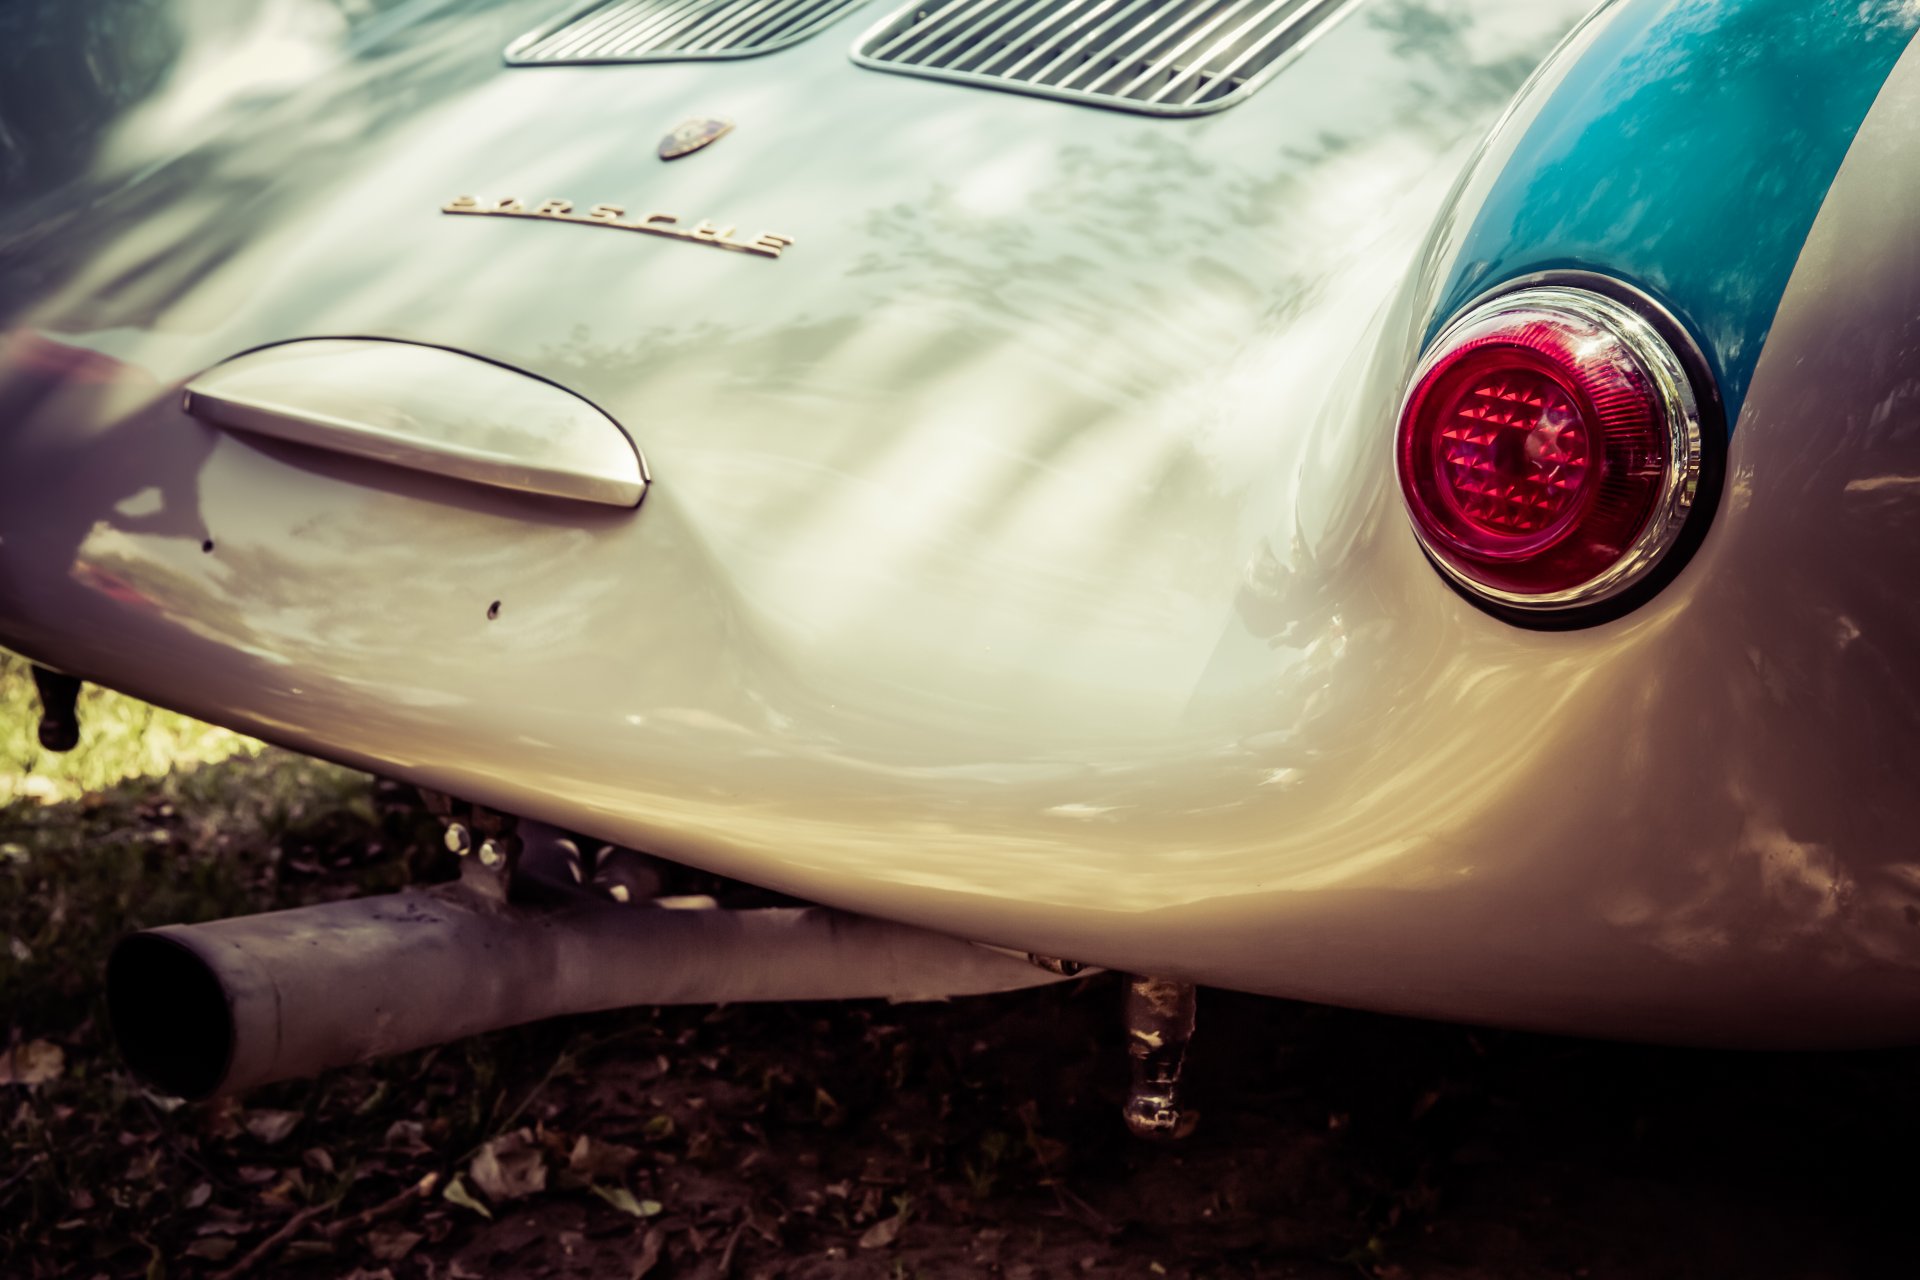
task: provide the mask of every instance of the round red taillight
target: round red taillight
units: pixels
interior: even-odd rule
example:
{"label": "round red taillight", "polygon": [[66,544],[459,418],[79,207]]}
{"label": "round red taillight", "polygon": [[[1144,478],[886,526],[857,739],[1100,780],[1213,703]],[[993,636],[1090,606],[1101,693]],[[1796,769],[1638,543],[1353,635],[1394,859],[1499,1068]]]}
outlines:
{"label": "round red taillight", "polygon": [[1639,313],[1608,297],[1575,288],[1541,287],[1519,290],[1472,308],[1444,329],[1418,367],[1400,419],[1396,451],[1399,478],[1415,530],[1433,560],[1470,594],[1520,610],[1564,610],[1612,599],[1646,577],[1680,537],[1699,484],[1701,443],[1699,416],[1688,376],[1670,345]]}

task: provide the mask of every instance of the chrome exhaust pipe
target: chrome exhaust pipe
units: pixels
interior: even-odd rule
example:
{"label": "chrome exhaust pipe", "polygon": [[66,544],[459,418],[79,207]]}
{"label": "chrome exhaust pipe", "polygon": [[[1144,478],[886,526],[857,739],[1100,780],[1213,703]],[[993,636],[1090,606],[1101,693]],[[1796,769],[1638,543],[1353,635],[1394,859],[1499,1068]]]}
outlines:
{"label": "chrome exhaust pipe", "polygon": [[630,1006],[862,998],[911,1000],[1012,990],[1062,980],[1023,958],[930,931],[817,907],[730,911],[645,908],[587,899],[552,908],[510,904],[455,885],[137,933],[119,942],[108,963],[108,997],[114,1032],[133,1071],[170,1095],[201,1099],[544,1018]]}

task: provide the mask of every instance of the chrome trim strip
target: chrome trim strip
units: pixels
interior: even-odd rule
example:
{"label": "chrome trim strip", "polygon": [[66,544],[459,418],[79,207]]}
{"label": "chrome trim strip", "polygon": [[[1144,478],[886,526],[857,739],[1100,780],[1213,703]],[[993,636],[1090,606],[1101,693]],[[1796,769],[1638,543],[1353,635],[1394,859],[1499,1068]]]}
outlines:
{"label": "chrome trim strip", "polygon": [[[1035,25],[1034,33],[1046,31],[1049,26],[1056,22],[1065,24],[1045,40],[1037,40],[1034,49],[1016,63],[999,74],[1017,78],[1028,65],[1043,56],[1050,46],[1048,40],[1055,41],[1064,40],[1114,6],[1117,0],[1067,0],[1067,3],[1053,6],[1052,16]],[[1014,55],[1019,50],[1015,48],[1006,51],[982,66],[970,69],[980,74],[993,74],[994,64]],[[1075,10],[1085,9],[1076,18]]]}
{"label": "chrome trim strip", "polygon": [[[1123,22],[1150,0],[1135,0],[1105,20],[1074,42],[1063,49],[1039,71],[1026,78],[1035,83],[1042,83],[1059,68],[1062,63],[1082,53],[1117,25]],[[1018,67],[1008,72],[1007,79],[1018,79]],[[1019,66],[1024,66],[1026,61],[1041,54],[1045,50],[1037,50],[1029,59],[1024,59]],[[1089,16],[1089,20],[1098,17],[1097,13]]]}
{"label": "chrome trim strip", "polygon": [[202,373],[186,384],[183,411],[209,425],[496,488],[622,508],[639,506],[648,483],[639,453],[618,423],[577,395],[520,371],[447,349],[388,339],[299,339],[236,356]]}
{"label": "chrome trim strip", "polygon": [[[1076,0],[948,0],[943,4],[918,0],[885,16],[860,36],[849,53],[856,66],[1165,117],[1204,115],[1238,103],[1262,86],[1362,0]],[[1197,47],[1204,51],[1183,64],[1179,60]]]}
{"label": "chrome trim strip", "polygon": [[729,59],[756,56],[789,47],[819,32],[867,0],[604,0],[521,35],[505,48],[505,61],[512,66],[616,64],[661,61]]}
{"label": "chrome trim strip", "polygon": [[[1253,0],[1231,0],[1228,4],[1182,37],[1155,61],[1117,91],[1121,97],[1128,96],[1172,67],[1175,59],[1252,5]],[[1160,47],[1179,33],[1176,29],[1158,34],[1138,55],[1143,56],[1149,51]],[[1124,68],[1117,66],[1087,87],[1091,92],[1121,73]],[[1271,0],[1268,6],[1255,14],[1254,22],[1277,7],[1288,4],[1291,0]],[[1188,72],[1192,71],[1197,64],[1189,64]]]}
{"label": "chrome trim strip", "polygon": [[[1202,56],[1190,63],[1187,69],[1153,95],[1150,101],[1158,102],[1180,84],[1232,50],[1252,28],[1265,19],[1274,6],[1270,7],[1211,45]],[[1262,46],[1250,44],[1212,75],[1214,84],[1233,81],[1236,72],[1259,55]],[[1283,20],[1274,33],[1276,38],[1306,18],[1311,11],[1297,10]]]}

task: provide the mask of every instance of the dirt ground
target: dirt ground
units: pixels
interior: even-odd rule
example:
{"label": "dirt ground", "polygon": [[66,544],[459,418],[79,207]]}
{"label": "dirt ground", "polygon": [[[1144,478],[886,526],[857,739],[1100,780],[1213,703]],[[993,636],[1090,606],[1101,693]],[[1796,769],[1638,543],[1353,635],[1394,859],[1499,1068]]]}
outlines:
{"label": "dirt ground", "polygon": [[[275,1108],[184,1108],[193,1157],[164,1163],[218,1191],[166,1224],[182,1249],[228,1239],[250,1248],[349,1168],[348,1193],[253,1270],[298,1277],[1004,1277],[1027,1280],[1080,1276],[1479,1277],[1876,1277],[1913,1274],[1913,1054],[1793,1056],[1680,1052],[1476,1031],[1206,992],[1192,1074],[1201,1130],[1178,1146],[1147,1146],[1125,1136],[1116,1111],[1124,1077],[1115,981],[1101,977],[1053,989],[945,1005],[686,1010],[574,1020],[519,1032],[497,1055],[519,1101],[478,1155],[452,1160],[456,1115],[489,1059],[453,1050],[420,1058],[407,1080],[338,1072],[333,1087],[266,1099],[299,1109],[291,1136],[277,1137]],[[324,1229],[405,1189],[420,1173],[462,1174],[466,1205],[431,1194],[335,1237]],[[91,1275],[85,1238],[55,1238],[56,1248],[16,1274]],[[379,1134],[329,1119],[389,1101],[407,1114]],[[220,1274],[224,1268],[176,1254],[165,1273]]]}
{"label": "dirt ground", "polygon": [[1118,979],[1101,975],[1024,993],[934,1005],[828,1005],[636,1011],[551,1021],[198,1106],[153,1095],[125,1073],[107,1039],[97,980],[107,945],[126,929],[376,891],[447,872],[430,823],[361,776],[264,749],[106,695],[85,710],[105,732],[97,753],[49,764],[24,745],[19,667],[0,665],[0,1011],[0,1276],[10,1280],[269,1276],[308,1280],[454,1280],[565,1277],[835,1278],[1301,1277],[1459,1280],[1886,1277],[1915,1275],[1919,1051],[1793,1055],[1680,1051],[1479,1030],[1205,991],[1189,1077],[1199,1132],[1168,1147],[1131,1140],[1118,1117],[1126,1075]]}
{"label": "dirt ground", "polygon": [[[1115,1113],[1123,1078],[1112,981],[944,1007],[739,1011],[669,1017],[656,1032],[606,1048],[531,1109],[539,1124],[638,1147],[638,1192],[670,1208],[648,1225],[576,1196],[543,1195],[489,1223],[467,1221],[417,1256],[421,1275],[634,1276],[657,1248],[659,1275],[753,1277],[1068,1276],[1481,1277],[1871,1277],[1913,1274],[1912,1055],[1756,1056],[1680,1052],[1483,1033],[1208,992],[1193,1075],[1203,1127],[1182,1146],[1146,1146],[1125,1136]],[[655,1142],[662,1114],[672,1118],[672,1138]]]}

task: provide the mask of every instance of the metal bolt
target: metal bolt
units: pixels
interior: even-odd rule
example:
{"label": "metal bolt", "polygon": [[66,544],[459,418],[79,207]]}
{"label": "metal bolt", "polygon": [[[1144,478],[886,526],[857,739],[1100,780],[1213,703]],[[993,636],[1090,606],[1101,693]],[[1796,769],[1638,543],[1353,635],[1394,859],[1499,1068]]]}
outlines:
{"label": "metal bolt", "polygon": [[449,823],[444,836],[445,847],[450,851],[462,857],[467,856],[472,850],[471,834],[462,823]]}
{"label": "metal bolt", "polygon": [[496,841],[490,838],[483,841],[479,848],[479,858],[482,865],[489,869],[497,869],[505,860],[505,853]]}

